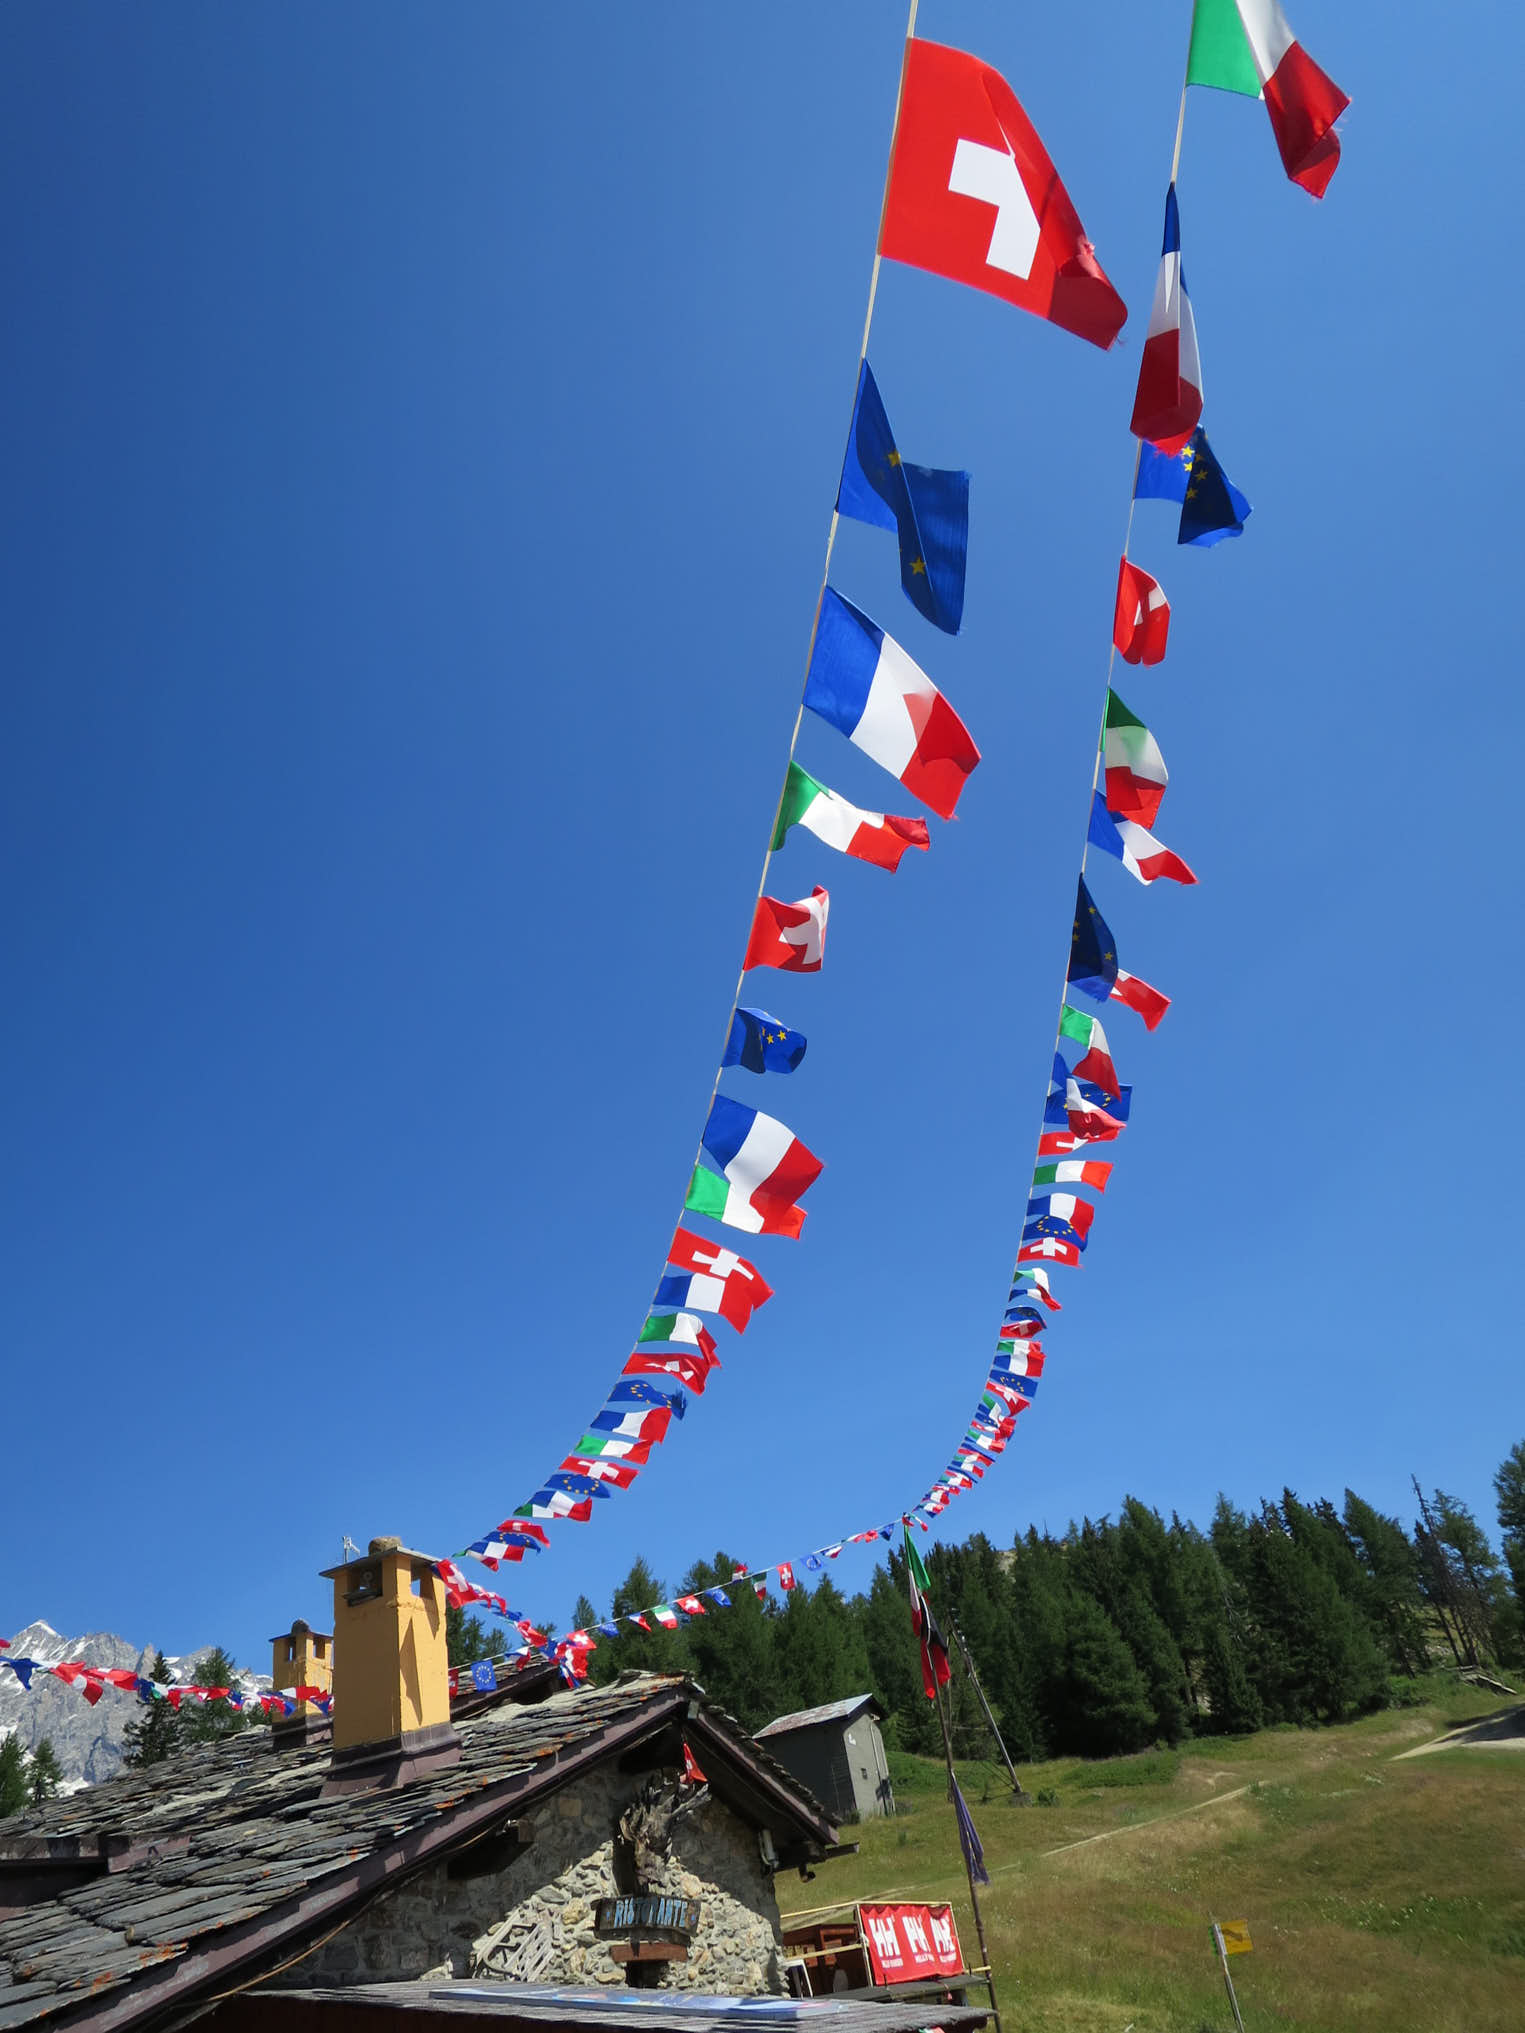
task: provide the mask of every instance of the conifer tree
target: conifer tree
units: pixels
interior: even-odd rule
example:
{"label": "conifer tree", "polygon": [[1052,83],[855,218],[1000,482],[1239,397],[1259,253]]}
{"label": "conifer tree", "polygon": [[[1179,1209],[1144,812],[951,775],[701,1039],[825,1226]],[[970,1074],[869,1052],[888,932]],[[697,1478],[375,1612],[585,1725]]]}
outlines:
{"label": "conifer tree", "polygon": [[731,1603],[730,1609],[709,1603],[704,1616],[691,1622],[685,1633],[696,1676],[708,1695],[749,1729],[756,1730],[786,1711],[788,1704],[781,1691],[775,1652],[775,1635],[778,1619],[758,1600],[749,1581],[732,1579],[738,1563],[720,1549],[711,1561],[697,1561],[684,1578],[682,1592],[690,1595],[718,1585]]}
{"label": "conifer tree", "polygon": [[1368,1579],[1372,1607],[1391,1663],[1398,1672],[1414,1676],[1426,1670],[1429,1660],[1415,1547],[1398,1520],[1382,1515],[1347,1487],[1343,1515],[1344,1526]]}
{"label": "conifer tree", "polygon": [[31,1803],[35,1806],[55,1797],[63,1778],[63,1772],[50,1739],[44,1735],[37,1742],[32,1752],[27,1775]]}
{"label": "conifer tree", "polygon": [[1202,1672],[1210,1729],[1226,1735],[1253,1732],[1264,1722],[1263,1708],[1251,1680],[1241,1650],[1226,1620],[1213,1622],[1206,1631]]}
{"label": "conifer tree", "polygon": [[[180,1717],[165,1698],[154,1698],[127,1728],[124,1737],[124,1763],[130,1766],[145,1766],[159,1763],[180,1749],[184,1741]],[[149,1676],[156,1685],[168,1686],[174,1679],[163,1653],[158,1651]]]}
{"label": "conifer tree", "polygon": [[1495,1474],[1494,1481],[1505,1562],[1508,1570],[1518,1613],[1525,1618],[1525,1441],[1520,1441],[1512,1448]]}
{"label": "conifer tree", "polygon": [[446,1606],[446,1625],[447,1663],[453,1667],[465,1666],[494,1655],[502,1649],[493,1639],[479,1617],[474,1614],[468,1615],[462,1606]]}
{"label": "conifer tree", "polygon": [[0,1819],[19,1812],[30,1803],[30,1791],[27,1780],[25,1756],[18,1736],[13,1732],[0,1742]]}
{"label": "conifer tree", "polygon": [[[253,1718],[227,1699],[182,1703],[181,1719],[185,1741],[192,1744],[214,1743],[248,1728]],[[203,1687],[236,1687],[238,1668],[224,1649],[218,1645],[198,1658],[192,1670],[192,1684]]]}

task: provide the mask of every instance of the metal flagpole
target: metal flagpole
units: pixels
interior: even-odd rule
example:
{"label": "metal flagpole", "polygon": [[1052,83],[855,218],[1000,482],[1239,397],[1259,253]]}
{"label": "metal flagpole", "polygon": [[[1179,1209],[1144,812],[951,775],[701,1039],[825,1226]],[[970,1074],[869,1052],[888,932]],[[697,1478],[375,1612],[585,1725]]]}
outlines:
{"label": "metal flagpole", "polygon": [[1213,1938],[1219,1954],[1223,1975],[1238,2033],[1245,2033],[1245,2031],[1229,1966],[1227,1952],[1221,1929],[1217,1922],[1213,1921],[1211,1925]]}
{"label": "metal flagpole", "polygon": [[[1002,2033],[1001,2019],[972,1862],[960,1826],[960,1848],[964,1855],[967,1882],[978,1942],[997,2033]],[[956,1784],[951,1734],[941,1691],[934,1678],[934,1703],[937,1709],[944,1745],[949,1787],[949,1802],[956,1807]]]}
{"label": "metal flagpole", "polygon": [[961,1629],[950,1615],[949,1623],[968,1677],[973,1685],[987,1724],[1011,1779],[1014,1794],[1023,1805],[1030,1799],[1022,1787],[975,1668]]}

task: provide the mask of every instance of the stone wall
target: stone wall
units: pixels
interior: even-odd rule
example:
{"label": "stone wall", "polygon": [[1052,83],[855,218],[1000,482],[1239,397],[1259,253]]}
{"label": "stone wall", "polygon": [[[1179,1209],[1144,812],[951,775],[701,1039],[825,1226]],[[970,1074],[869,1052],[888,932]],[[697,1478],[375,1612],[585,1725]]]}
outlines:
{"label": "stone wall", "polygon": [[[613,1834],[618,1816],[639,1791],[644,1778],[606,1770],[588,1775],[541,1802],[532,1817],[532,1843],[501,1870],[473,1878],[451,1878],[444,1862],[429,1867],[371,1905],[352,1924],[279,1979],[281,1985],[325,1986],[449,1976],[622,1986],[626,1976],[593,1931],[595,1902],[614,1893]],[[669,1857],[647,1875],[645,1890],[699,1900],[703,1912],[686,1961],[665,1965],[663,1987],[753,1996],[783,1991],[777,1901],[752,1827],[711,1796],[677,1823]],[[505,1920],[511,1924],[485,1967],[479,1961]]]}

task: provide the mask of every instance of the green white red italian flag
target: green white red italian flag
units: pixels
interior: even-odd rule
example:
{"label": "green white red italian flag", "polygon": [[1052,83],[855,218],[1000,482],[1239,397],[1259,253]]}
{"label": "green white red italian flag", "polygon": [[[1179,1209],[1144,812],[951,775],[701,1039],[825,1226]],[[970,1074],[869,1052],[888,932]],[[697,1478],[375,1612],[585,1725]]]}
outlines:
{"label": "green white red italian flag", "polygon": [[1338,165],[1341,147],[1333,123],[1351,102],[1296,41],[1277,0],[1196,0],[1186,81],[1264,100],[1287,176],[1316,198],[1322,197]]}
{"label": "green white red italian flag", "polygon": [[1115,692],[1108,688],[1104,728],[1105,803],[1115,816],[1134,820],[1146,828],[1153,825],[1168,784],[1168,771],[1152,732],[1130,710]]}
{"label": "green white red italian flag", "polygon": [[907,847],[929,848],[929,829],[922,818],[890,815],[863,810],[816,780],[791,760],[771,847],[777,851],[792,825],[802,825],[824,843],[850,856],[891,871],[896,870]]}

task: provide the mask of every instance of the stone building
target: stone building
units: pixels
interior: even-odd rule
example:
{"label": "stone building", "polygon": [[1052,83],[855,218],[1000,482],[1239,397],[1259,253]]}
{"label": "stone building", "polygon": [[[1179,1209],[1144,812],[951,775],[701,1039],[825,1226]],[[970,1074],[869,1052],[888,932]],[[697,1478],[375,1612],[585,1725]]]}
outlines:
{"label": "stone building", "polygon": [[[547,1693],[543,1677],[451,1714],[441,1585],[432,1562],[389,1541],[373,1541],[369,1554],[335,1571],[333,1640],[300,1627],[274,1641],[332,1668],[332,1725],[314,1708],[281,1731],[250,1730],[0,1822],[0,2027],[122,2027],[186,2021],[242,1994],[246,2015],[271,1980],[264,2016],[277,2027],[292,1995],[405,1982],[625,1986],[760,1996],[783,1990],[774,1873],[817,1862],[837,1845],[833,1819],[798,1781],[687,1679],[634,1673],[603,1689]],[[678,1903],[642,1906],[643,1925],[620,1928],[598,1905],[619,1895]],[[651,1917],[680,1911],[692,1924],[661,1926]]]}
{"label": "stone building", "polygon": [[757,1732],[758,1740],[826,1806],[837,1821],[894,1814],[894,1799],[885,1752],[878,1725],[883,1712],[873,1695],[863,1694],[777,1718]]}

